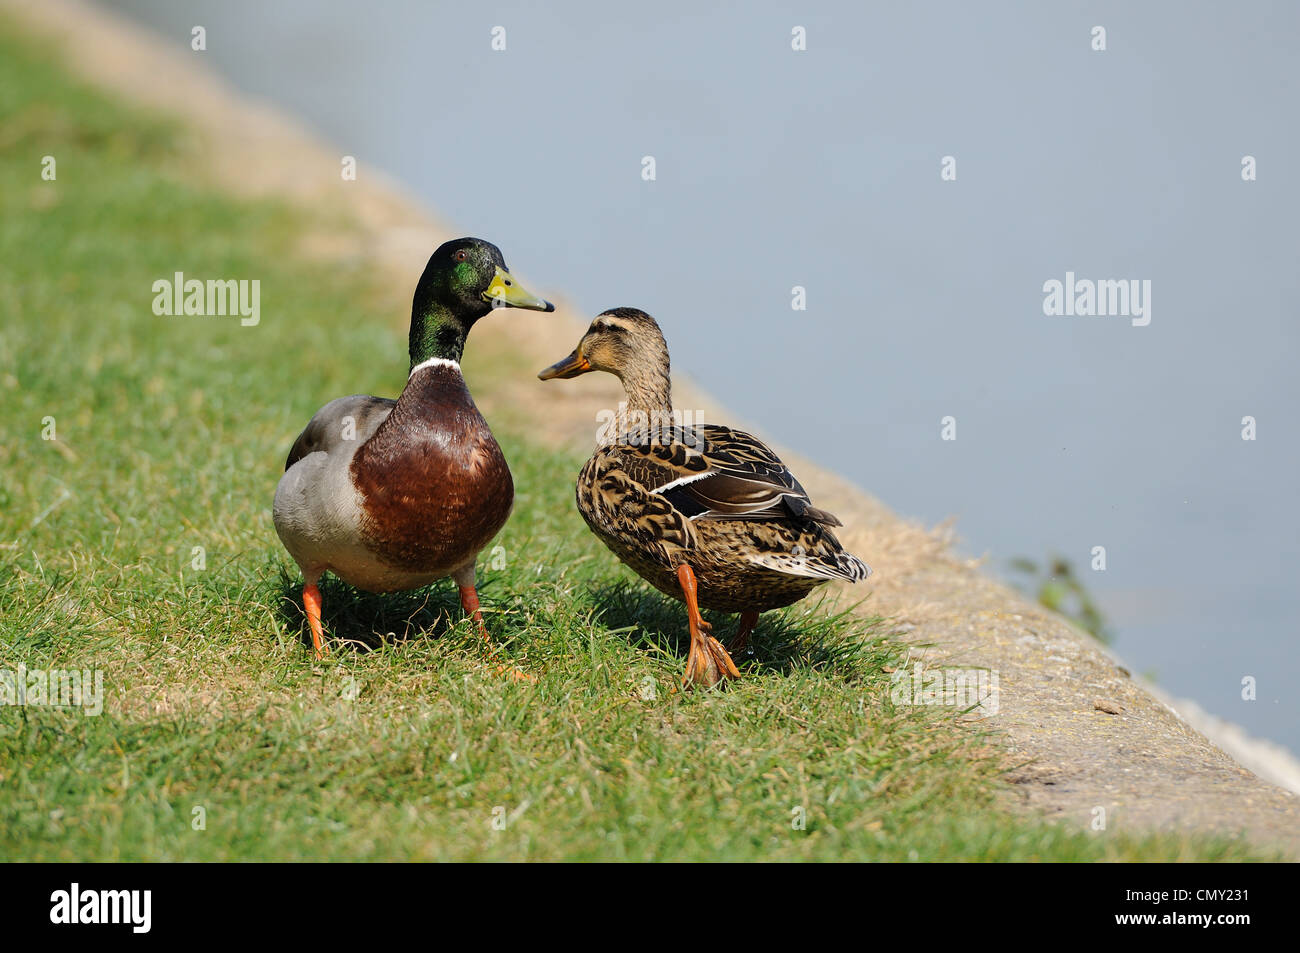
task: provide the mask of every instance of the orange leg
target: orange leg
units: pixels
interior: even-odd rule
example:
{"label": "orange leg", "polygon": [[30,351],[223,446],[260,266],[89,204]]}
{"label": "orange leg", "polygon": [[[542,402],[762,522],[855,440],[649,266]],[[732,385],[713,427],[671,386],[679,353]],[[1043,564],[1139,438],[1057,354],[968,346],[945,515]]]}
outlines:
{"label": "orange leg", "polygon": [[759,618],[759,613],[755,611],[748,611],[741,614],[740,619],[740,626],[738,632],[728,644],[727,649],[730,654],[735,655],[743,654],[747,651],[750,637],[756,626]]}
{"label": "orange leg", "polygon": [[739,673],[727,651],[711,634],[711,625],[702,618],[698,605],[698,587],[693,569],[686,563],[677,568],[677,574],[686,602],[691,643],[683,683],[685,687],[696,685],[712,686],[729,677],[738,678]]}
{"label": "orange leg", "polygon": [[[479,636],[490,646],[491,640],[485,625],[475,587],[457,584],[463,611],[474,620]],[[536,682],[535,677],[516,668],[504,665],[497,665],[494,672],[519,681]]]}
{"label": "orange leg", "polygon": [[458,585],[460,599],[464,613],[474,620],[479,634],[485,641],[489,641],[489,636],[485,625],[475,587],[473,586]]}
{"label": "orange leg", "polygon": [[320,591],[315,584],[306,584],[303,588],[303,602],[311,631],[314,651],[317,660],[323,659],[329,652],[328,648],[324,643],[321,622],[321,611],[322,603]]}

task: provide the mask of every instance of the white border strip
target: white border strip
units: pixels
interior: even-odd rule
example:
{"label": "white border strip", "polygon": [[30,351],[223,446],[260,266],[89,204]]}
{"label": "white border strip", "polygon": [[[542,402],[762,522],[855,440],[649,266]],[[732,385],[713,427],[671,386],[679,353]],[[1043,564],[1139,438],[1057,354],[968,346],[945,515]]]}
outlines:
{"label": "white border strip", "polygon": [[408,376],[408,380],[412,377],[419,371],[426,368],[437,366],[447,366],[460,371],[460,364],[455,360],[438,357],[434,357],[424,361],[412,368]]}

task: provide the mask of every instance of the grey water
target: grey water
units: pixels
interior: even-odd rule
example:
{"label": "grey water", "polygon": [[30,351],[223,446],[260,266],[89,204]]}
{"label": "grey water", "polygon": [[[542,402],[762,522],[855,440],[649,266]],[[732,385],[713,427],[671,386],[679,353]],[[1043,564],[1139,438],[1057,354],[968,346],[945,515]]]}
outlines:
{"label": "grey water", "polygon": [[[1012,556],[1069,558],[1116,631],[1116,651],[1173,693],[1300,752],[1300,658],[1297,637],[1297,211],[1300,206],[1300,5],[1285,3],[655,3],[496,3],[100,0],[157,30],[243,90],[293,113],[361,164],[401,180],[457,231],[492,238],[540,293],[560,291],[587,316],[620,304],[645,308],[662,322],[677,370],[694,377],[767,436],[841,472],[906,516],[930,524],[954,516],[963,549],[1005,576]],[[1045,283],[1075,279],[1150,281],[1145,316],[1044,314]],[[206,51],[190,51],[192,26],[206,28]],[[1094,546],[1105,546],[1106,570],[1090,569]],[[955,418],[956,440],[942,440],[942,418]],[[1255,418],[1256,440],[1243,440],[1243,417]],[[1254,156],[1255,180],[1243,178],[1243,157]],[[805,289],[806,310],[793,309],[795,286]]]}

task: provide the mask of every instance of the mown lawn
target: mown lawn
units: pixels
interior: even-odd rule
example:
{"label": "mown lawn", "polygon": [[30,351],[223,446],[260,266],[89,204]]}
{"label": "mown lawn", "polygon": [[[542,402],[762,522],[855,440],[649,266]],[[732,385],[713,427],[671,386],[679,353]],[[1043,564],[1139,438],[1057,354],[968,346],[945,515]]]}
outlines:
{"label": "mown lawn", "polygon": [[[326,628],[370,649],[339,647],[325,664],[312,663],[298,606],[296,572],[271,527],[270,502],[288,445],[311,413],[329,398],[358,391],[395,395],[406,376],[405,331],[391,291],[378,290],[362,271],[309,262],[293,254],[303,229],[322,227],[299,209],[237,201],[199,184],[186,130],[114,103],[72,82],[51,57],[0,23],[0,669],[100,669],[105,683],[103,715],[33,706],[0,708],[0,857],[37,860],[386,859],[1245,859],[1232,843],[1076,833],[1009,813],[996,748],[940,711],[892,706],[886,669],[899,661],[887,624],[807,604],[771,617],[741,681],[725,692],[674,692],[684,659],[684,612],[634,579],[586,531],[573,507],[571,481],[582,459],[529,442],[523,427],[497,426],[520,489],[513,519],[481,564],[482,598],[504,655],[539,677],[531,686],[495,678],[447,583],[419,593],[377,598],[326,586]],[[241,328],[238,318],[154,316],[152,282],[175,273],[261,280],[261,324]],[[466,377],[481,392],[513,367],[475,357],[472,337]],[[40,178],[44,155],[56,157],[57,180]]]}

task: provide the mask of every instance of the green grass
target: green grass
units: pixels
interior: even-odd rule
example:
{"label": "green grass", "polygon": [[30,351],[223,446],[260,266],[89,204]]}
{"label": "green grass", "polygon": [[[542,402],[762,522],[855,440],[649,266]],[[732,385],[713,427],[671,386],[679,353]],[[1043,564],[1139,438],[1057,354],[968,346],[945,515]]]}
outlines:
{"label": "green grass", "polygon": [[[295,571],[271,527],[270,503],[288,444],[316,407],[341,393],[397,393],[407,366],[398,292],[376,287],[361,271],[310,263],[293,255],[300,235],[322,221],[270,202],[242,203],[202,185],[185,131],[84,90],[7,24],[0,32],[0,572],[0,667],[101,669],[107,695],[102,716],[35,706],[0,709],[0,857],[43,860],[384,859],[1240,859],[1251,855],[1230,842],[1075,833],[1009,812],[997,749],[942,711],[892,706],[886,670],[899,659],[886,625],[810,602],[770,617],[741,681],[725,692],[674,692],[684,662],[683,611],[633,578],[585,530],[571,503],[579,457],[530,443],[518,412],[497,427],[520,489],[513,519],[482,563],[482,597],[503,656],[540,677],[535,686],[493,678],[483,650],[460,617],[451,585],[383,598],[326,585],[326,628],[346,644],[317,666],[306,649]],[[152,282],[179,269],[193,276],[261,279],[263,321],[152,315]],[[472,354],[466,374],[480,392],[513,367]],[[40,180],[41,156],[56,156],[58,180]],[[58,440],[41,439],[44,417],[54,417]],[[206,568],[192,568],[194,547],[204,548]]]}

